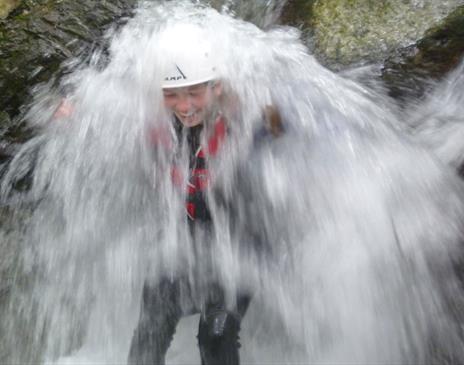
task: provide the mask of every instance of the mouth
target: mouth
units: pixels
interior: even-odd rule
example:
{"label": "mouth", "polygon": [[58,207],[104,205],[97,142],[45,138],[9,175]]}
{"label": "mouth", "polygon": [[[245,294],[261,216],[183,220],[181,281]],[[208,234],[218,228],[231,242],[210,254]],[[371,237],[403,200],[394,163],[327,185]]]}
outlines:
{"label": "mouth", "polygon": [[178,117],[182,122],[184,124],[189,126],[197,124],[202,118],[199,112],[197,111],[193,111],[195,112],[183,113],[176,113]]}
{"label": "mouth", "polygon": [[179,117],[183,120],[188,123],[192,123],[193,122],[198,118],[198,114],[195,112],[190,112],[192,113],[182,114],[178,114]]}

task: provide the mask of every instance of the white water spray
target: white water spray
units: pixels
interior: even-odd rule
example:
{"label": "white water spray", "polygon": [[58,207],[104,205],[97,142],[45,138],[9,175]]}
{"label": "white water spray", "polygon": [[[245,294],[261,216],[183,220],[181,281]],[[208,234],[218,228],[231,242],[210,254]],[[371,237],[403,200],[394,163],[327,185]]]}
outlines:
{"label": "white water spray", "polygon": [[[200,6],[147,3],[111,42],[109,64],[102,69],[93,65],[72,75],[73,93],[68,97],[74,108],[71,117],[50,121],[42,99],[29,115],[31,123],[41,128],[40,133],[24,145],[11,164],[2,184],[3,199],[18,210],[31,209],[21,241],[21,273],[29,282],[25,289],[19,285],[12,299],[10,328],[21,317],[31,334],[22,338],[12,359],[22,359],[21,348],[28,348],[29,361],[81,363],[124,363],[138,315],[141,289],[144,280],[185,273],[195,280],[207,280],[191,273],[206,263],[197,255],[189,237],[182,197],[171,184],[169,153],[149,142],[149,131],[164,127],[172,133],[171,121],[162,104],[160,69],[164,60],[157,43],[163,31],[177,22],[197,22],[210,35],[226,97],[221,109],[230,127],[225,147],[211,167],[217,179],[209,198],[214,223],[213,238],[207,256],[230,298],[238,289],[253,291],[253,302],[242,325],[243,362],[364,363],[421,363],[464,360],[459,308],[463,305],[462,290],[454,270],[462,248],[463,186],[455,174],[417,144],[400,135],[399,122],[362,87],[321,68],[298,39],[298,31],[280,27],[267,32],[247,23]],[[282,116],[285,131],[281,137],[255,137],[263,127],[263,110],[273,104]],[[31,187],[22,193],[12,189],[34,164]],[[187,361],[194,355],[172,352],[167,361]]]}
{"label": "white water spray", "polygon": [[464,62],[429,93],[424,101],[410,112],[408,117],[409,123],[416,138],[430,149],[442,160],[457,169],[461,168],[464,162],[464,146],[462,142],[464,134]]}

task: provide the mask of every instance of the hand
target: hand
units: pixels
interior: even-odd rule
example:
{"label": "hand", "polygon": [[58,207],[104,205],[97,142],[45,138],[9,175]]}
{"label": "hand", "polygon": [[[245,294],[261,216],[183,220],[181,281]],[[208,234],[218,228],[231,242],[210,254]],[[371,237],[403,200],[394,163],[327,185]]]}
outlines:
{"label": "hand", "polygon": [[279,137],[284,131],[281,116],[279,112],[276,107],[272,105],[269,105],[264,108],[264,116],[266,127],[271,134],[275,137]]}
{"label": "hand", "polygon": [[73,115],[74,109],[74,105],[69,101],[70,100],[65,98],[63,99],[62,99],[59,105],[55,111],[53,115],[53,119],[57,119],[68,118]]}

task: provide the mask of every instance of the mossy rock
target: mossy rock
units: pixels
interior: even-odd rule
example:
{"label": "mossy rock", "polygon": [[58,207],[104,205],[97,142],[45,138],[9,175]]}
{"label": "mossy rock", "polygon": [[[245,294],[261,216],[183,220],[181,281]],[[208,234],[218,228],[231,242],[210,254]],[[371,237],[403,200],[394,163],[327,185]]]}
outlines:
{"label": "mossy rock", "polygon": [[0,19],[2,19],[6,18],[11,11],[18,6],[21,0],[0,0]]}
{"label": "mossy rock", "polygon": [[354,64],[383,61],[392,51],[414,43],[423,37],[424,33],[455,9],[462,4],[461,0],[442,1],[422,0],[387,0],[383,1],[373,0],[316,0],[312,8],[312,14],[310,22],[313,29],[315,52],[324,63],[334,69],[340,69]]}
{"label": "mossy rock", "polygon": [[374,63],[384,63],[381,78],[389,89],[390,95],[399,99],[421,96],[432,83],[428,81],[440,79],[456,66],[462,58],[464,51],[463,0],[453,0],[445,2],[426,0],[387,0],[380,2],[376,0],[297,0],[287,2],[280,22],[298,27],[304,31],[303,35],[310,35],[310,46],[318,60],[326,66],[336,71],[358,65]]}
{"label": "mossy rock", "polygon": [[137,1],[133,0],[115,0],[109,1],[91,0],[82,1],[68,0],[25,0],[5,19],[0,19],[0,114],[4,114],[1,119],[16,120],[21,111],[21,107],[29,102],[31,88],[40,83],[59,78],[66,70],[59,67],[63,62],[70,58],[90,53],[92,48],[101,46],[104,32],[115,23],[123,21],[131,12]]}
{"label": "mossy rock", "polygon": [[382,77],[385,83],[388,87],[392,96],[399,99],[404,99],[410,97],[421,97],[430,85],[430,80],[438,80],[456,67],[462,59],[464,54],[464,4],[453,12],[440,23],[427,31],[424,37],[414,45],[401,49],[393,56],[388,59],[384,64],[382,72]]}

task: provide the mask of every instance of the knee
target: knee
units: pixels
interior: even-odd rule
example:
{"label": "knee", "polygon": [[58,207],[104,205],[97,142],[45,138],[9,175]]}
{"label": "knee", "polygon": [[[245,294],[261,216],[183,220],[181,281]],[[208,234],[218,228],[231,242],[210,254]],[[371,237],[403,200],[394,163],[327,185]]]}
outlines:
{"label": "knee", "polygon": [[205,317],[201,318],[199,326],[198,340],[200,345],[208,344],[214,342],[221,342],[222,340],[234,342],[238,340],[238,334],[240,330],[240,322],[239,315],[228,311],[218,311],[209,314]]}

